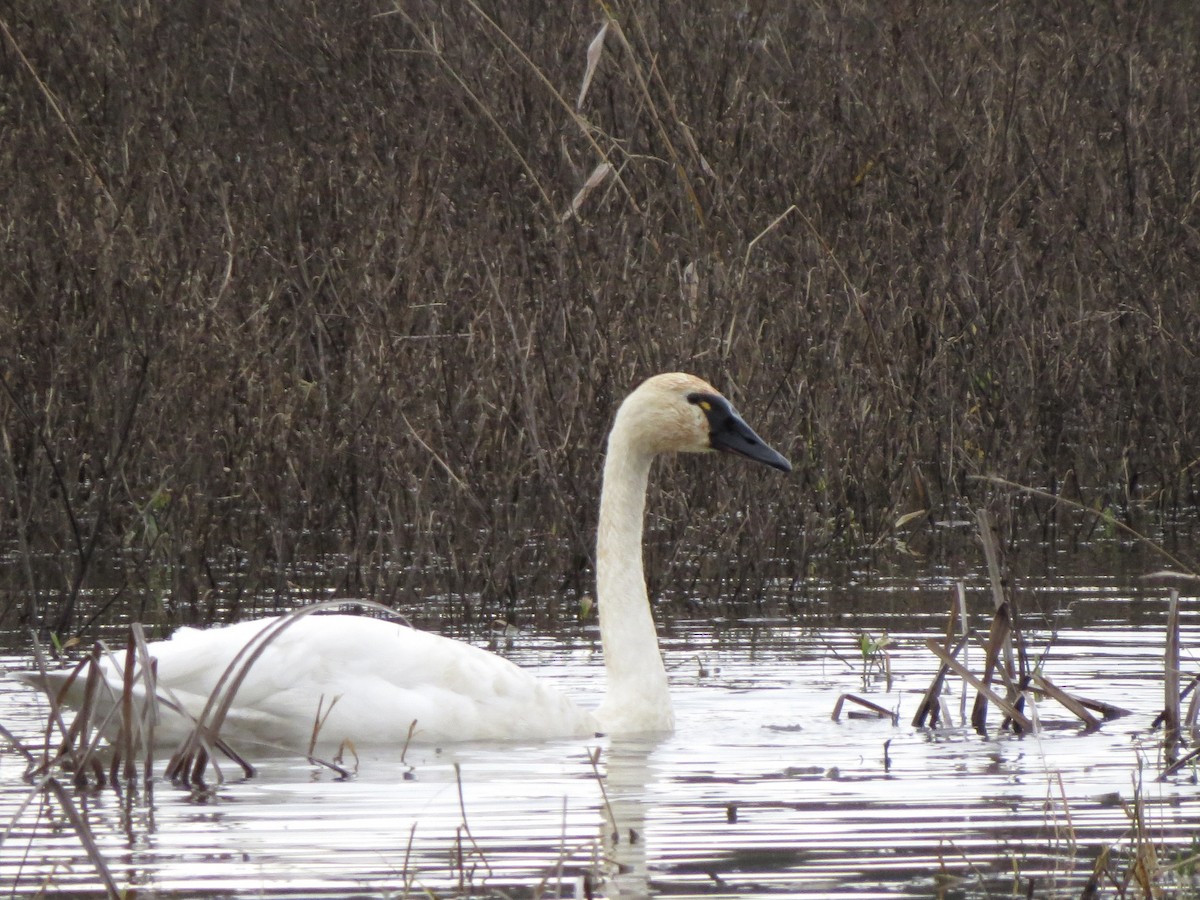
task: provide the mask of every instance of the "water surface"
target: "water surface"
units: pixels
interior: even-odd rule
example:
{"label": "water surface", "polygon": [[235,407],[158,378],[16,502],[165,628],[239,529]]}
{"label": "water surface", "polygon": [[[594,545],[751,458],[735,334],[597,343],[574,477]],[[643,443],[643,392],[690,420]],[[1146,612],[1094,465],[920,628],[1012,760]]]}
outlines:
{"label": "water surface", "polygon": [[[1045,674],[1067,690],[1123,706],[1133,713],[1089,733],[1050,700],[1036,703],[1042,733],[1024,738],[994,728],[985,736],[958,725],[934,730],[913,728],[909,722],[937,665],[924,640],[942,633],[942,586],[927,588],[938,600],[920,611],[909,600],[913,585],[875,583],[869,614],[855,618],[855,627],[801,624],[794,618],[676,620],[663,635],[678,717],[677,733],[658,741],[595,740],[410,749],[404,762],[394,753],[363,756],[351,781],[294,758],[262,761],[257,776],[197,792],[158,782],[151,792],[124,798],[112,791],[75,795],[118,885],[148,896],[488,896],[584,896],[979,897],[1000,895],[1077,897],[1107,848],[1111,874],[1128,874],[1130,852],[1140,838],[1163,865],[1196,854],[1200,799],[1193,768],[1160,783],[1161,735],[1150,726],[1161,705],[1165,592],[1149,587],[1134,597],[1109,584],[1080,585],[1052,579],[1037,586],[1048,603],[1029,638]],[[0,753],[0,820],[14,823],[0,848],[0,880],[9,894],[98,894],[101,882],[59,809],[41,796],[19,813],[30,792],[19,756]],[[593,629],[577,628],[565,633],[521,632],[506,651],[586,702],[598,702],[600,660]],[[0,722],[31,742],[40,728],[42,708],[30,691],[0,680]],[[859,634],[886,630],[892,682],[864,677]],[[862,695],[897,713],[898,720],[830,715],[838,698],[847,693]],[[1184,598],[1184,670],[1197,672],[1200,619],[1194,599]],[[972,590],[973,625],[985,629],[986,593]],[[949,706],[959,710],[962,683],[950,680]],[[1140,832],[1131,818],[1136,800],[1143,806]],[[1185,875],[1163,881],[1197,890]]]}

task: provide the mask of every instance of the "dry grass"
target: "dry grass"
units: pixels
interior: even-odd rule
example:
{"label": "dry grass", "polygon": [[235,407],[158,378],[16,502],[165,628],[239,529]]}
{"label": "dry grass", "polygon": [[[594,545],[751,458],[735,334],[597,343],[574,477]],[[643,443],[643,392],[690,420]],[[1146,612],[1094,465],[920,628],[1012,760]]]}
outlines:
{"label": "dry grass", "polygon": [[[689,368],[717,383],[803,471],[786,485],[722,474],[725,500],[688,490],[691,462],[680,462],[652,502],[649,559],[658,597],[753,601],[770,585],[796,586],[830,539],[870,546],[917,508],[936,518],[984,501],[994,488],[968,476],[992,473],[1137,520],[1196,503],[1198,272],[1200,34],[1187,5],[1113,6],[1021,0],[999,8],[833,0],[804,4],[549,5],[362,1],[300,7],[17,0],[0,13],[0,131],[0,542],[5,547],[3,621],[77,632],[102,612],[87,598],[102,586],[108,610],[137,620],[229,618],[265,597],[292,606],[317,582],[389,603],[452,598],[465,616],[518,609],[519,598],[586,591],[603,435],[619,397],[640,378],[662,369]],[[1003,527],[1058,521],[1052,506],[1029,499]]]}

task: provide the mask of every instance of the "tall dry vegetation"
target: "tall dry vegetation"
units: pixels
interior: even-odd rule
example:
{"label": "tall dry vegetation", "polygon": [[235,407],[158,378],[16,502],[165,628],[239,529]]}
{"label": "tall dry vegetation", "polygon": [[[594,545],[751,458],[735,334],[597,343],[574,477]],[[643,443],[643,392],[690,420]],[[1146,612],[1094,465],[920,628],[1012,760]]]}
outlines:
{"label": "tall dry vegetation", "polygon": [[[661,369],[692,369],[722,387],[801,469],[794,478],[688,460],[669,465],[650,520],[652,569],[680,596],[755,595],[768,580],[802,578],[813,550],[832,537],[871,542],[927,501],[939,516],[985,489],[967,476],[988,472],[1113,507],[1167,511],[1196,502],[1200,151],[1198,18],[1188,4],[931,4],[896,2],[569,4],[482,0],[448,4],[378,0],[307,4],[13,0],[0,15],[0,362],[0,494],[7,616],[63,630],[84,624],[78,598],[103,585],[111,607],[146,616],[146,603],[168,593],[193,618],[322,582],[396,603],[440,594],[494,607],[522,597],[585,590],[603,436],[619,397],[639,379]],[[610,21],[595,76],[577,113],[586,49]],[[616,172],[578,195],[603,160]]]}

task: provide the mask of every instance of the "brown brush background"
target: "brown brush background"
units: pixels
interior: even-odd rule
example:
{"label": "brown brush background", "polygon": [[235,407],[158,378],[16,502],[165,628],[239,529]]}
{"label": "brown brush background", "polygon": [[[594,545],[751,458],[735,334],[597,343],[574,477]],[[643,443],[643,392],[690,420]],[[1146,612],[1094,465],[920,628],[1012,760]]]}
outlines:
{"label": "brown brush background", "polygon": [[[970,475],[996,474],[1132,517],[1174,515],[1197,501],[1200,302],[1200,16],[1190,3],[688,2],[261,2],[14,0],[0,7],[0,531],[4,623],[81,628],[85,599],[102,587],[108,610],[142,616],[165,595],[194,619],[232,616],[248,605],[297,603],[318,583],[391,603],[450,598],[467,613],[586,591],[604,434],[619,398],[641,378],[667,368],[695,371],[724,390],[763,436],[798,464],[792,477],[728,460],[686,459],[662,467],[647,526],[654,593],[745,600],[796,589],[818,553],[850,554],[889,536],[904,513],[929,506],[933,523],[997,493]],[[613,17],[590,89],[576,114],[588,48],[609,10]],[[565,212],[605,155],[616,171]],[[1045,522],[1048,506],[1026,503],[1029,523]]]}

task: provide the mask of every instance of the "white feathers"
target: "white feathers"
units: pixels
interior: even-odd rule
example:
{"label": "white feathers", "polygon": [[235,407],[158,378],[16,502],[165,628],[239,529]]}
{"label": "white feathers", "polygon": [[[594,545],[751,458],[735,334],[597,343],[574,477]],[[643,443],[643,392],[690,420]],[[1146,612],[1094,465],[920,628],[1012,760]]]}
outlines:
{"label": "white feathers", "polygon": [[[474,740],[540,739],[587,736],[599,731],[618,733],[669,730],[674,724],[666,677],[646,592],[641,549],[645,494],[652,457],[660,452],[703,452],[713,448],[706,412],[718,396],[710,385],[692,376],[669,373],[645,381],[621,406],[609,439],[601,497],[597,547],[597,599],[609,692],[599,710],[591,713],[504,658],[468,644],[380,619],[340,615],[305,615],[290,622],[268,641],[240,684],[219,733],[234,746],[266,744],[303,752],[310,744],[320,711],[320,744],[395,745]],[[148,644],[149,654],[157,659],[159,694],[188,713],[182,716],[160,703],[156,736],[160,744],[179,744],[239,650],[277,619],[265,619],[205,630],[182,628],[170,640]],[[18,676],[44,689],[57,690],[66,682],[66,673]],[[123,681],[115,659],[103,663],[107,681],[118,695]],[[65,702],[76,705],[82,701],[83,679],[76,679]]]}

